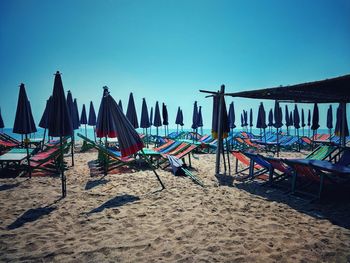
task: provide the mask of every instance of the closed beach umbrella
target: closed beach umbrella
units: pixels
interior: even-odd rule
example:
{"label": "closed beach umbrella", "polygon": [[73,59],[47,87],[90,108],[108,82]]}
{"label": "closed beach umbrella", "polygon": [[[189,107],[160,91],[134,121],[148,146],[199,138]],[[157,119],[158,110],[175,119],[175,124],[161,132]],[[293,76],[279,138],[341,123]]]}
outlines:
{"label": "closed beach umbrella", "polygon": [[236,129],[235,120],[235,116],[234,103],[232,102],[230,103],[229,112],[229,117],[228,115],[229,121],[229,128],[233,130],[235,127]]}
{"label": "closed beach umbrella", "polygon": [[149,117],[150,115],[150,136],[151,134],[153,122],[153,107],[151,107],[150,113]]}
{"label": "closed beach umbrella", "polygon": [[167,127],[169,123],[168,118],[168,114],[167,107],[163,102],[162,104],[162,109],[163,123],[165,130],[165,135],[166,137],[168,133],[167,132]]}
{"label": "closed beach umbrella", "polygon": [[250,110],[249,119],[250,133],[252,133],[253,121],[253,111],[251,107]]}
{"label": "closed beach umbrella", "polygon": [[95,129],[96,123],[96,115],[95,110],[93,104],[93,103],[91,100],[90,103],[89,113],[88,120],[88,125],[93,126],[94,132],[94,140],[96,141]]}
{"label": "closed beach umbrella", "polygon": [[183,130],[184,123],[183,119],[184,120],[183,116],[183,112],[181,109],[180,114],[180,119],[181,121],[180,122],[181,130]]}
{"label": "closed beach umbrella", "polygon": [[285,105],[285,123],[287,131],[287,135],[289,135],[289,126],[291,125],[290,122],[290,116],[288,108],[288,105]]}
{"label": "closed beach umbrella", "polygon": [[289,126],[293,126],[294,122],[293,117],[293,111],[290,111],[289,122]]}
{"label": "closed beach umbrella", "polygon": [[330,131],[330,135],[331,133],[331,129],[333,129],[333,114],[332,105],[330,105],[327,111],[327,127]]}
{"label": "closed beach umbrella", "polygon": [[203,136],[203,123],[202,110],[202,106],[199,106],[198,115],[198,127],[202,128],[201,129],[201,133]]}
{"label": "closed beach umbrella", "polygon": [[117,137],[117,130],[115,121],[113,119],[111,108],[112,107],[106,103],[110,101],[109,100],[105,100],[104,98],[109,96],[108,87],[104,85],[103,90],[103,95],[99,109],[97,118],[96,127],[96,136],[99,138],[113,138]]}
{"label": "closed beach umbrella", "polygon": [[246,111],[244,111],[244,126],[247,127],[248,127],[248,112]]}
{"label": "closed beach umbrella", "polygon": [[340,103],[337,109],[335,132],[336,135],[341,137],[343,147],[345,144],[345,137],[348,136],[349,136],[349,131],[348,127],[346,109],[346,104],[344,103]]}
{"label": "closed beach umbrella", "polygon": [[270,109],[268,117],[268,124],[270,132],[271,132],[271,129],[273,125],[273,113],[272,109]]}
{"label": "closed beach umbrella", "polygon": [[177,134],[178,132],[178,128],[181,123],[181,114],[180,116],[181,112],[180,114],[181,110],[179,106],[178,108],[176,117],[175,122],[175,123],[177,126]]}
{"label": "closed beach umbrella", "polygon": [[296,132],[296,134],[298,138],[298,149],[300,152],[300,147],[299,134],[300,122],[300,118],[298,108],[296,104],[295,105],[293,113],[293,122]]}
{"label": "closed beach umbrella", "polygon": [[123,110],[122,101],[120,99],[118,103],[119,106],[121,111],[123,112]]}
{"label": "closed beach umbrella", "polygon": [[148,112],[148,110],[145,98],[143,98],[142,103],[141,117],[140,126],[141,128],[146,129],[146,136],[147,148],[148,146],[148,133],[147,129],[151,126],[150,123]]}
{"label": "closed beach umbrella", "polygon": [[80,124],[79,112],[78,107],[77,100],[75,97],[74,102],[74,108],[75,120],[79,121],[78,122],[78,127],[80,127],[81,122]]}
{"label": "closed beach umbrella", "polygon": [[160,113],[159,104],[157,100],[155,107],[154,117],[154,121],[153,124],[156,128],[156,137],[157,135],[156,142],[157,146],[159,141],[158,135],[159,137],[159,127],[163,126],[162,125],[161,117]]}
{"label": "closed beach umbrella", "polygon": [[83,104],[82,109],[80,121],[80,125],[81,124],[85,126],[85,135],[87,138],[87,130],[86,126],[88,122],[87,123],[87,118],[85,104]]}
{"label": "closed beach umbrella", "polygon": [[314,104],[312,119],[312,123],[311,128],[313,131],[313,139],[316,139],[314,138],[318,128],[320,127],[319,122],[319,111],[317,103]]}
{"label": "closed beach umbrella", "polygon": [[62,196],[65,197],[66,195],[66,179],[64,174],[63,159],[62,136],[72,136],[73,132],[72,124],[64,92],[61,76],[58,70],[55,75],[51,105],[49,120],[49,130],[48,135],[54,137],[60,137],[60,142],[61,156],[60,165],[62,185]]}
{"label": "closed beach umbrella", "polygon": [[219,96],[213,96],[213,107],[212,126],[212,137],[216,139],[222,139],[227,138],[229,132],[228,119],[227,111],[226,106],[225,99],[223,99],[223,103],[221,109],[222,109],[221,116],[222,116],[221,120],[222,134],[222,138],[218,138],[219,134],[218,135],[219,127]]}
{"label": "closed beach umbrella", "polygon": [[244,128],[244,124],[245,126],[244,121],[244,113],[241,113],[241,126],[243,130]]}
{"label": "closed beach umbrella", "polygon": [[129,100],[128,104],[127,111],[126,115],[129,120],[136,130],[139,127],[135,104],[134,102],[133,93],[130,93]]}
{"label": "closed beach umbrella", "polygon": [[67,96],[67,100],[66,100],[70,117],[72,123],[72,127],[74,131],[75,130],[79,128],[79,119],[75,113],[75,108],[72,96],[71,91],[68,91]]}
{"label": "closed beach umbrella", "polygon": [[46,133],[47,128],[48,130],[49,124],[49,120],[50,110],[52,98],[52,96],[49,96],[51,97],[47,100],[45,109],[43,113],[42,117],[39,123],[39,127],[44,128],[44,132],[42,144],[44,144]]}
{"label": "closed beach umbrella", "polygon": [[27,153],[27,156],[28,168],[29,175],[31,178],[30,159],[28,145],[28,134],[33,133],[37,131],[32,114],[32,113],[29,100],[28,100],[24,84],[22,83],[21,82],[19,93],[15,118],[13,129],[13,132],[18,134],[25,135],[25,142],[24,142]]}
{"label": "closed beach umbrella", "polygon": [[192,119],[192,123],[191,127],[194,131],[195,133],[198,127],[198,112],[197,101],[194,102],[193,112]]}
{"label": "closed beach umbrella", "polygon": [[301,114],[301,124],[303,135],[304,137],[304,127],[306,126],[305,122],[305,118],[304,109],[302,109]]}
{"label": "closed beach umbrella", "polygon": [[277,138],[277,154],[279,157],[279,128],[281,128],[283,124],[282,123],[282,111],[280,105],[279,107],[279,103],[276,99],[274,109],[274,119],[275,117],[274,127],[276,128]]}

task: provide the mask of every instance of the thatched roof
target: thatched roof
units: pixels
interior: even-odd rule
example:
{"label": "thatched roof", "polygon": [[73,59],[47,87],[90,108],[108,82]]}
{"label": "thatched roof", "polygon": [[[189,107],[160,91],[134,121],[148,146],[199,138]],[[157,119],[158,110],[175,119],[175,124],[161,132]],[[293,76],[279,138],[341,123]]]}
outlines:
{"label": "thatched roof", "polygon": [[334,78],[311,82],[293,85],[247,91],[234,93],[226,93],[225,95],[236,97],[241,97],[259,99],[265,99],[296,102],[303,103],[315,103],[313,102],[325,103],[350,102],[350,74]]}

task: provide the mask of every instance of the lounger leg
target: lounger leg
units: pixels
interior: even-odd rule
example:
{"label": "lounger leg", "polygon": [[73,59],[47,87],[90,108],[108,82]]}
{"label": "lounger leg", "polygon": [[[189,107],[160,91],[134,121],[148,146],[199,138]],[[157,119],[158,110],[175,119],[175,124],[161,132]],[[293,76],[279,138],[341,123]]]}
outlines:
{"label": "lounger leg", "polygon": [[321,199],[322,191],[323,193],[324,178],[325,177],[323,173],[321,173],[320,176],[320,183],[319,192],[318,196],[320,200]]}

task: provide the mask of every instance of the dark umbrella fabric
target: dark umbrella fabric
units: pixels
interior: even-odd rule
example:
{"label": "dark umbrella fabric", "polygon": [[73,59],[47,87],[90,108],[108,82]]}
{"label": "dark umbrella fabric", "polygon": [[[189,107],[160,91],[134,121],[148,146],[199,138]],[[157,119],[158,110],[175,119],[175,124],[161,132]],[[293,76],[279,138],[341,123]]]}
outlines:
{"label": "dark umbrella fabric", "polygon": [[181,120],[180,117],[181,119],[180,112],[181,110],[179,106],[178,108],[176,116],[175,123],[175,124],[180,125],[181,124]]}
{"label": "dark umbrella fabric", "polygon": [[142,128],[146,128],[146,129],[150,127],[150,123],[149,119],[148,110],[145,98],[143,98],[142,103],[141,119],[140,126]]}
{"label": "dark umbrella fabric", "polygon": [[68,110],[72,124],[73,131],[79,128],[79,119],[75,113],[75,108],[71,92],[69,91],[68,90],[67,97],[67,102]]}
{"label": "dark umbrella fabric", "polygon": [[51,108],[49,116],[49,136],[56,137],[60,137],[60,146],[61,150],[60,165],[62,185],[62,196],[65,197],[66,195],[66,181],[64,173],[63,160],[62,137],[65,136],[71,136],[73,133],[72,123],[70,115],[68,109],[66,98],[64,92],[63,85],[60,73],[57,71],[55,75],[53,90],[51,105]]}
{"label": "dark umbrella fabric", "polygon": [[307,125],[310,126],[311,126],[311,111],[309,108],[308,113]]}
{"label": "dark umbrella fabric", "polygon": [[245,114],[241,113],[241,127],[244,128],[244,115]]}
{"label": "dark umbrella fabric", "polygon": [[180,126],[184,126],[183,112],[181,109],[180,114],[181,117],[180,118]]}
{"label": "dark umbrella fabric", "polygon": [[117,131],[116,124],[113,118],[112,114],[111,107],[108,103],[109,103],[109,99],[105,99],[106,97],[110,98],[107,86],[103,87],[104,91],[103,90],[103,95],[99,109],[98,114],[96,125],[96,135],[99,139],[100,138],[106,137],[113,138],[117,137]]}
{"label": "dark umbrella fabric", "polygon": [[163,125],[167,125],[169,124],[168,117],[168,113],[166,105],[163,103],[162,104],[162,113],[163,121]]}
{"label": "dark umbrella fabric", "polygon": [[[337,136],[341,136],[342,135],[343,117],[343,108],[340,104],[337,109],[336,120],[335,133]],[[349,131],[348,127],[347,118],[345,118],[345,136],[349,136]],[[345,108],[345,117],[346,115],[346,106]]]}
{"label": "dark umbrella fabric", "polygon": [[118,104],[122,112],[123,112],[123,109],[122,102],[123,101],[119,100]]}
{"label": "dark umbrella fabric", "polygon": [[293,117],[293,111],[290,111],[289,122],[289,126],[293,126],[294,122]]}
{"label": "dark umbrella fabric", "polygon": [[312,123],[311,128],[314,132],[315,131],[320,127],[319,122],[319,111],[317,103],[314,104],[312,119]]}
{"label": "dark umbrella fabric", "polygon": [[157,127],[161,127],[162,125],[160,111],[158,101],[156,103],[155,110],[154,119],[153,126]]}
{"label": "dark umbrella fabric", "polygon": [[268,117],[268,125],[269,127],[273,126],[273,113],[272,109],[270,109]]}
{"label": "dark umbrella fabric", "polygon": [[332,105],[330,105],[327,111],[327,128],[331,130],[332,128],[333,130],[333,114]]}
{"label": "dark umbrella fabric", "polygon": [[127,111],[126,115],[129,120],[135,129],[137,129],[139,127],[135,104],[133,96],[133,93],[130,93],[128,104]]}
{"label": "dark umbrella fabric", "polygon": [[282,111],[278,101],[275,101],[274,110],[274,119],[275,117],[274,127],[276,128],[277,132],[277,156],[279,156],[279,134],[278,129],[282,127],[283,123],[282,122]]}
{"label": "dark umbrella fabric", "polygon": [[49,116],[50,112],[49,114],[50,109],[50,105],[52,98],[51,96],[46,102],[46,106],[40,121],[38,126],[42,128],[47,129],[48,127]]}
{"label": "dark umbrella fabric", "polygon": [[289,106],[285,105],[285,124],[287,128],[287,132],[290,125],[291,127],[290,120],[290,116],[289,112],[288,107]]}
{"label": "dark umbrella fabric", "polygon": [[[212,137],[216,139],[218,139],[219,121],[219,96],[213,96],[213,106],[212,125]],[[222,119],[221,118],[222,134],[222,138],[227,138],[229,132],[228,119],[227,111],[226,106],[225,100],[223,99],[222,109],[221,113]]]}
{"label": "dark umbrella fabric", "polygon": [[295,129],[299,129],[300,127],[300,118],[298,108],[296,104],[294,109],[293,116],[294,114],[293,122]]}
{"label": "dark umbrella fabric", "polygon": [[150,114],[150,126],[154,125],[153,124],[153,107],[151,107]]}
{"label": "dark umbrella fabric", "polygon": [[235,121],[235,116],[234,103],[232,102],[230,103],[229,112],[229,128],[233,129],[236,128]]}
{"label": "dark umbrella fabric", "polygon": [[81,123],[80,124],[79,112],[78,107],[77,100],[75,97],[74,102],[74,110],[75,118],[78,122],[78,127],[79,127]]}
{"label": "dark umbrella fabric", "polygon": [[249,126],[252,127],[253,127],[253,111],[251,107],[250,109],[249,122]]}
{"label": "dark umbrella fabric", "polygon": [[83,104],[82,109],[80,121],[80,124],[82,124],[86,125],[88,122],[87,123],[87,118],[85,104]]}
{"label": "dark umbrella fabric", "polygon": [[304,127],[306,126],[305,119],[304,109],[302,109],[301,114],[301,127],[305,128]]}
{"label": "dark umbrella fabric", "polygon": [[37,131],[32,114],[29,100],[28,100],[24,85],[23,82],[20,86],[20,88],[15,119],[13,128],[13,132],[19,134],[28,134],[33,133]]}
{"label": "dark umbrella fabric", "polygon": [[1,108],[0,111],[0,128],[3,129],[5,127],[4,124],[1,112]]}
{"label": "dark umbrella fabric", "polygon": [[198,112],[197,101],[194,102],[193,112],[192,119],[192,123],[191,128],[193,129],[197,129],[198,127]]}
{"label": "dark umbrella fabric", "polygon": [[91,100],[90,102],[89,114],[88,121],[88,125],[93,126],[97,125],[96,124],[96,115],[95,110],[93,104],[93,103]]}
{"label": "dark umbrella fabric", "polygon": [[198,124],[197,122],[198,126],[199,127],[203,127],[203,121],[202,112],[202,108],[203,107],[199,106],[198,115]]}
{"label": "dark umbrella fabric", "polygon": [[246,126],[247,128],[248,124],[248,112],[246,111],[244,111],[244,126]]}

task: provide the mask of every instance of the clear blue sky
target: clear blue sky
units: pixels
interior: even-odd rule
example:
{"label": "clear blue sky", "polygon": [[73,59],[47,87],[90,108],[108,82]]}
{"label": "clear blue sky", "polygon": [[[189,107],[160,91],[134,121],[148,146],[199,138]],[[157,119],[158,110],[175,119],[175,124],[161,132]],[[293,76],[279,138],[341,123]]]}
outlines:
{"label": "clear blue sky", "polygon": [[[299,0],[235,1],[177,0],[101,1],[75,0],[48,1],[24,0],[1,0],[0,8],[0,105],[6,126],[12,128],[20,82],[25,83],[35,119],[38,124],[48,96],[52,93],[54,71],[61,70],[65,90],[71,90],[80,107],[92,100],[97,111],[100,101],[103,85],[109,86],[111,93],[116,100],[122,99],[125,109],[129,93],[133,91],[138,112],[141,111],[142,98],[146,97],[149,109],[158,100],[168,105],[170,121],[173,125],[178,105],[183,108],[186,128],[190,126],[194,99],[203,107],[204,126],[210,127],[212,102],[200,93],[199,89],[217,90],[224,83],[228,92],[291,84],[328,78],[350,73],[350,1]],[[235,99],[236,114],[251,106],[257,109],[258,101]],[[325,116],[325,107],[320,107],[321,117]],[[267,102],[264,107],[269,108],[273,103]]]}

